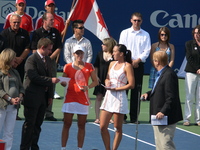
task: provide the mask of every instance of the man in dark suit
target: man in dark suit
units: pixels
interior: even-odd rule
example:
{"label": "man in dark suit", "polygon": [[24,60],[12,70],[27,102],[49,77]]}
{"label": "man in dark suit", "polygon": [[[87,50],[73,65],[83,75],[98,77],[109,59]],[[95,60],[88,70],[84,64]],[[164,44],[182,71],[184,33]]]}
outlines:
{"label": "man in dark suit", "polygon": [[156,150],[162,150],[166,149],[175,150],[175,145],[173,141],[173,139],[176,127],[176,123],[181,120],[183,119],[182,116],[182,112],[180,103],[179,94],[178,79],[176,74],[168,65],[168,57],[165,51],[156,51],[153,55],[153,61],[154,65],[158,72],[157,74],[158,76],[156,79],[154,86],[152,90],[142,95],[142,98],[151,100],[150,101],[150,115],[155,115],[156,119],[160,120],[164,118],[164,115],[168,117],[167,121],[167,125],[153,125],[155,141],[156,145]]}
{"label": "man in dark suit", "polygon": [[[49,38],[53,43],[52,53],[49,55],[51,59],[52,67],[52,76],[55,77],[56,77],[57,73],[57,65],[56,60],[59,55],[62,48],[61,36],[59,32],[56,28],[53,27],[54,21],[54,17],[51,13],[48,12],[44,13],[42,17],[43,21],[43,26],[40,28],[34,31],[33,34],[31,44],[31,49],[33,50],[33,54],[37,48],[37,44],[40,38]],[[53,102],[51,105],[50,104],[46,110],[45,120],[54,121],[58,121],[56,120],[58,119],[54,118],[54,114],[52,110],[52,108]],[[55,86],[54,84],[53,89],[55,92]]]}
{"label": "man in dark suit", "polygon": [[21,141],[20,150],[29,150],[31,147],[31,150],[39,150],[38,142],[41,130],[41,127],[45,113],[46,107],[52,103],[53,98],[54,94],[53,89],[53,84],[59,83],[59,79],[54,77],[52,79],[52,74],[51,69],[52,71],[51,60],[49,56],[49,55],[52,51],[53,44],[51,40],[47,38],[41,38],[38,42],[37,47],[37,51],[28,58],[25,64],[25,78],[24,82],[25,94],[23,103],[24,107],[24,111],[25,121],[22,127],[22,134]]}

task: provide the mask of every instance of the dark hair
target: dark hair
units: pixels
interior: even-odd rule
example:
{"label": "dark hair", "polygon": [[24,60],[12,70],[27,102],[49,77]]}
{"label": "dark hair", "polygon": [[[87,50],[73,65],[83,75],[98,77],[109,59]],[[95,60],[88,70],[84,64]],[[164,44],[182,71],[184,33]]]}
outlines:
{"label": "dark hair", "polygon": [[194,37],[195,29],[198,29],[199,34],[200,32],[200,25],[197,25],[197,26],[193,28],[192,33],[193,38]]}
{"label": "dark hair", "polygon": [[42,47],[43,45],[45,49],[46,48],[50,45],[53,45],[53,42],[48,38],[41,38],[38,42],[37,47],[38,49]]}
{"label": "dark hair", "polygon": [[128,62],[128,63],[132,64],[131,51],[126,49],[128,48],[124,45],[122,44],[117,44],[115,45],[119,48],[119,52],[122,52],[124,55],[124,61]]}
{"label": "dark hair", "polygon": [[82,20],[74,20],[72,23],[72,31],[74,34],[74,28],[77,28],[78,26],[78,24],[84,24],[84,21]]}
{"label": "dark hair", "polygon": [[158,39],[159,43],[161,40],[160,35],[162,31],[166,33],[165,34],[167,35],[167,38],[166,43],[169,44],[170,36],[170,30],[166,27],[161,27],[159,30],[158,35]]}
{"label": "dark hair", "polygon": [[134,12],[131,16],[132,19],[133,16],[140,17],[142,19],[143,19],[142,14],[138,12]]}
{"label": "dark hair", "polygon": [[74,28],[78,27],[78,24],[84,24],[84,21],[82,20],[76,20],[72,22],[72,28]]}

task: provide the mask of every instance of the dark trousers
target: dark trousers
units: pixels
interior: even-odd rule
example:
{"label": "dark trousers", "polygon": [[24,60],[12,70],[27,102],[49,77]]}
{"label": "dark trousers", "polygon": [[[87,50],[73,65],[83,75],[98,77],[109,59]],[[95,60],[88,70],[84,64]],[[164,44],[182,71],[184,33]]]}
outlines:
{"label": "dark trousers", "polygon": [[41,130],[41,126],[43,122],[44,116],[45,114],[46,104],[43,104],[39,106],[41,107],[35,108],[24,107],[24,111],[25,121],[22,127],[22,132],[21,141],[20,150],[29,150],[31,147],[31,150],[39,150],[38,142]]}
{"label": "dark trousers", "polygon": [[[136,113],[140,111],[140,101],[139,99],[141,94],[142,88],[143,79],[144,69],[144,63],[139,63],[139,67],[137,68],[133,68],[134,70],[135,84],[135,88],[133,89],[131,89],[130,100],[130,121],[133,122],[137,121],[139,113],[138,114]],[[140,94],[139,96],[138,98],[138,94]],[[138,104],[139,102],[139,106],[138,108]],[[126,115],[125,118],[126,120]]]}
{"label": "dark trousers", "polygon": [[[53,104],[53,100],[52,102],[49,106],[48,104],[48,107],[46,108],[45,117],[50,117],[54,116],[54,114],[52,110]],[[57,64],[55,60],[50,61],[52,62],[52,77],[56,77],[57,75]],[[56,84],[53,84],[53,90],[55,93]]]}
{"label": "dark trousers", "polygon": [[22,84],[24,80],[25,69],[24,71],[25,61],[24,61],[18,66],[17,66],[16,70],[18,71],[21,79]]}
{"label": "dark trousers", "polygon": [[[20,76],[22,84],[24,80],[24,78],[25,70],[24,72],[25,61],[23,61],[16,69],[18,72]],[[21,104],[17,105],[17,117],[18,115],[19,110],[21,106],[22,105],[19,105]]]}

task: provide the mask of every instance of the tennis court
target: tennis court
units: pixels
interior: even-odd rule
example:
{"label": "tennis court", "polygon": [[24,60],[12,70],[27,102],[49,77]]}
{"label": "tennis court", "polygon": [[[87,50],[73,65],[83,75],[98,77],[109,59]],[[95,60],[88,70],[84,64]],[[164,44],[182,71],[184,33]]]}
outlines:
{"label": "tennis court", "polygon": [[[60,150],[61,133],[63,122],[59,121],[55,122],[45,121],[42,126],[42,130],[40,138],[39,145],[41,150]],[[174,139],[177,149],[178,150],[200,150],[200,145],[199,143],[200,139],[200,135],[192,133],[182,129],[177,128],[175,135],[175,139]],[[83,149],[86,150],[104,150],[104,148],[99,129],[99,125],[91,122],[88,122],[86,126],[86,132],[85,141]],[[138,124],[138,131],[137,150],[155,150],[155,146],[152,126],[149,124]],[[135,138],[136,132],[136,124],[123,124],[123,137],[120,145],[118,150],[135,150],[135,146],[136,142]],[[74,121],[70,131],[70,135],[67,146],[67,150],[77,150],[77,145],[76,138],[77,128],[76,121]],[[17,121],[15,129],[14,136],[13,150],[19,150],[19,148],[21,137],[21,128],[24,121]],[[109,128],[110,133],[112,140],[114,135],[113,124],[110,124]]]}
{"label": "tennis court", "polygon": [[[58,100],[54,100],[53,109],[54,115],[58,120],[57,122],[45,121],[42,126],[42,130],[39,142],[40,150],[60,150],[61,144],[61,133],[63,122],[61,121],[63,117],[61,110],[62,105],[63,101],[62,99]],[[149,102],[141,102],[141,108],[139,116],[139,120],[141,124],[138,125],[138,135],[137,150],[155,150],[155,146],[152,127],[149,123]],[[174,139],[177,149],[178,150],[200,150],[200,127],[193,125],[187,127],[182,125],[182,121],[177,124],[177,128]],[[103,142],[101,138],[99,126],[98,124],[94,124],[95,116],[94,110],[95,98],[93,94],[93,89],[90,89],[89,94],[91,101],[91,105],[90,112],[88,116],[86,128],[86,133],[84,145],[83,150],[104,150]],[[135,150],[136,124],[123,124],[123,137],[120,145],[118,150]],[[67,150],[76,150],[77,148],[76,136],[77,130],[76,120],[76,116],[74,116],[73,124],[70,131],[70,135],[67,146]],[[13,150],[19,150],[20,143],[21,139],[21,131],[22,125],[24,121],[16,121],[16,127],[15,125],[14,135]],[[184,91],[184,80],[180,78],[179,82],[180,94],[182,108],[184,109],[185,92]],[[148,81],[148,76],[144,76],[143,87],[143,93],[148,91],[147,85]],[[63,97],[64,93],[64,88],[57,84],[56,89],[59,95]],[[112,141],[114,136],[113,124],[109,124],[109,129],[111,137]],[[20,117],[24,118],[23,113],[23,105],[19,112]],[[192,123],[194,123],[194,117],[191,118]],[[58,76],[61,76],[61,73],[58,73]],[[0,137],[3,137],[1,132]],[[129,121],[129,114],[128,119]]]}

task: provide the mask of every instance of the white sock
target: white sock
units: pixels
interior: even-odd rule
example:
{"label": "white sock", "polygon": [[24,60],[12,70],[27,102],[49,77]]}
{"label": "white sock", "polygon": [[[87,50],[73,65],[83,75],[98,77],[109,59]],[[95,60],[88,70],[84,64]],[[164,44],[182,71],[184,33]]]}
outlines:
{"label": "white sock", "polygon": [[66,147],[61,147],[61,150],[66,150]]}
{"label": "white sock", "polygon": [[84,150],[82,148],[78,147],[78,150]]}

